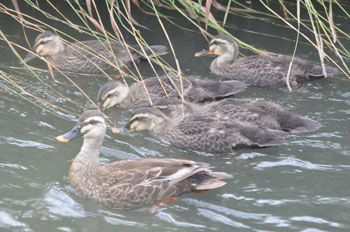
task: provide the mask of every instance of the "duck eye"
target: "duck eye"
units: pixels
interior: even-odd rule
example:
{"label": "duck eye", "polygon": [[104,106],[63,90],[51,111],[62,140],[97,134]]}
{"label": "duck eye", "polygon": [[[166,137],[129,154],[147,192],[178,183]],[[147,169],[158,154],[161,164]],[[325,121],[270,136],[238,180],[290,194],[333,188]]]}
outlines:
{"label": "duck eye", "polygon": [[118,92],[111,92],[113,93],[109,93],[106,95],[106,99],[109,98],[113,98],[113,96],[117,96],[118,98],[119,94]]}
{"label": "duck eye", "polygon": [[94,120],[90,120],[89,123],[93,125],[95,125],[99,122],[95,120]]}
{"label": "duck eye", "polygon": [[52,40],[50,39],[42,39],[38,41],[37,46],[39,45],[43,45],[48,43]]}
{"label": "duck eye", "polygon": [[43,40],[42,42],[41,40],[39,44],[43,45],[48,43],[50,41],[46,40]]}

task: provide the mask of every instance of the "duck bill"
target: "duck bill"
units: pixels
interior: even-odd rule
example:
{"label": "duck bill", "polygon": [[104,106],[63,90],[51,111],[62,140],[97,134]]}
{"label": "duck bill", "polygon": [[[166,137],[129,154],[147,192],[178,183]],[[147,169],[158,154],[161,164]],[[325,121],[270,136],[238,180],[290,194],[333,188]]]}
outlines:
{"label": "duck bill", "polygon": [[99,102],[97,105],[98,109],[102,111],[106,110],[105,109],[102,102]]}
{"label": "duck bill", "polygon": [[26,63],[34,59],[35,57],[36,59],[36,46],[35,46],[30,50],[32,51],[28,53],[23,60],[25,63]]}
{"label": "duck bill", "polygon": [[203,49],[200,51],[195,53],[195,57],[199,57],[211,55],[213,55],[215,54],[207,49]]}
{"label": "duck bill", "polygon": [[56,139],[57,141],[62,142],[68,142],[76,138],[78,138],[82,136],[83,135],[80,131],[79,127],[77,125],[75,126],[68,132],[62,135],[57,136]]}
{"label": "duck bill", "polygon": [[126,128],[124,127],[120,127],[122,128],[112,128],[112,130],[111,130],[113,134],[121,134],[125,133]]}

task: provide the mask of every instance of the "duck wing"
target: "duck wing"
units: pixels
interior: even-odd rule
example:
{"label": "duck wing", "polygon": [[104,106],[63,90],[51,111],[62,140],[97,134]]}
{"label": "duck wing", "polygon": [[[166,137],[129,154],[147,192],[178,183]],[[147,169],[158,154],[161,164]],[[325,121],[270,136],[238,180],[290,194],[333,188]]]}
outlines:
{"label": "duck wing", "polygon": [[223,121],[217,119],[215,115],[209,118],[209,114],[203,115],[193,115],[189,116],[166,135],[162,138],[176,146],[188,149],[208,152],[221,153],[231,152],[233,148],[248,147],[261,147],[276,146],[285,142],[287,134],[283,131],[271,130],[249,125],[240,121],[235,120]]}
{"label": "duck wing", "polygon": [[[227,173],[217,172],[212,172],[208,169],[209,165],[205,163],[179,159],[155,158],[143,158],[145,159],[125,160],[107,165],[109,173],[120,181],[116,182],[110,186],[110,192],[115,192],[119,196],[124,196],[125,205],[130,205],[130,208],[140,205],[146,204],[154,201],[167,200],[172,197],[180,195],[187,192],[203,189],[210,189],[220,187],[226,183],[220,179],[233,177]],[[117,168],[118,172],[112,172]],[[127,206],[123,208],[129,208]]]}

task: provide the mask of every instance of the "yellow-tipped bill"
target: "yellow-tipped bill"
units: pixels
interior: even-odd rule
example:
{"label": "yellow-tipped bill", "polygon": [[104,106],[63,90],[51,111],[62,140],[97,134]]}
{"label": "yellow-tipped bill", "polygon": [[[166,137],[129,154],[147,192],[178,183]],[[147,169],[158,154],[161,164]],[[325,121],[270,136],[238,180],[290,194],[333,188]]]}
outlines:
{"label": "yellow-tipped bill", "polygon": [[111,129],[112,133],[116,134],[120,134],[121,132],[122,131],[118,128],[113,128]]}
{"label": "yellow-tipped bill", "polygon": [[64,142],[65,144],[65,142],[69,142],[69,139],[64,138],[63,135],[60,135],[56,137],[56,140],[60,142]]}
{"label": "yellow-tipped bill", "polygon": [[206,49],[202,49],[201,51],[195,53],[195,57],[199,57],[211,55],[214,55],[214,53]]}
{"label": "yellow-tipped bill", "polygon": [[119,128],[112,128],[111,130],[113,134],[121,134],[125,132],[125,128],[123,127]]}
{"label": "yellow-tipped bill", "polygon": [[75,126],[68,132],[62,135],[57,136],[56,139],[57,141],[62,142],[69,142],[69,141],[74,139],[77,138],[81,137],[83,135],[80,131],[80,129],[77,124],[76,126]]}

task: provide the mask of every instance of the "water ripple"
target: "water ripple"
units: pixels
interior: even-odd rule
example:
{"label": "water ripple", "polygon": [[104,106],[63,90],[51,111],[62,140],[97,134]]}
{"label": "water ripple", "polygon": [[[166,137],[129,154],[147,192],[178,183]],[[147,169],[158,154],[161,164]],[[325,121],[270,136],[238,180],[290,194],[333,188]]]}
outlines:
{"label": "water ripple", "polygon": [[15,145],[21,147],[33,147],[41,149],[47,149],[54,148],[54,147],[49,145],[33,141],[29,140],[24,140],[18,139],[11,137],[7,137],[1,136],[8,144]]}
{"label": "water ripple", "polygon": [[51,214],[59,215],[65,217],[73,217],[77,218],[86,216],[83,207],[74,201],[69,195],[62,191],[56,186],[53,186],[53,187],[49,189],[44,198],[48,205],[47,207]]}
{"label": "water ripple", "polygon": [[199,208],[198,210],[201,215],[215,222],[220,222],[224,224],[239,228],[250,228],[250,227],[245,225],[242,223],[234,221],[225,216],[222,215],[209,210]]}
{"label": "water ripple", "polygon": [[3,228],[20,227],[25,227],[26,225],[24,223],[20,222],[12,217],[11,215],[6,212],[2,211],[0,211],[0,229],[1,227]]}
{"label": "water ripple", "polygon": [[142,228],[146,227],[146,224],[144,224],[133,221],[123,219],[119,219],[114,217],[105,216],[104,218],[106,222],[107,222],[113,225],[124,225],[138,227]]}
{"label": "water ripple", "polygon": [[286,157],[281,160],[275,162],[267,161],[261,162],[254,168],[261,170],[265,169],[266,168],[270,168],[280,166],[293,166],[306,169],[309,170],[331,170],[335,168],[331,165],[317,164],[312,163],[308,161],[298,159],[294,157]]}
{"label": "water ripple", "polygon": [[290,220],[295,221],[309,222],[319,224],[327,224],[333,227],[343,228],[345,227],[341,224],[335,222],[331,222],[327,220],[320,218],[308,216],[294,216],[296,217],[291,217]]}
{"label": "water ripple", "polygon": [[158,212],[156,216],[160,218],[161,220],[172,223],[177,226],[181,227],[185,227],[202,228],[206,228],[205,226],[197,224],[190,223],[186,222],[182,222],[177,220],[170,214],[163,212]]}
{"label": "water ripple", "polygon": [[262,218],[268,216],[267,214],[246,213],[244,212],[238,211],[224,207],[211,204],[201,201],[193,199],[187,198],[186,198],[182,200],[190,204],[196,205],[198,207],[204,207],[209,209],[214,210],[218,212],[237,217],[237,218],[250,219],[258,220],[262,220]]}

